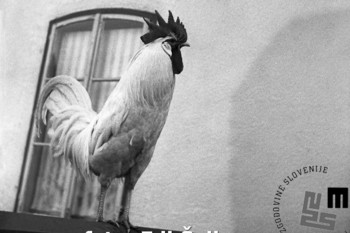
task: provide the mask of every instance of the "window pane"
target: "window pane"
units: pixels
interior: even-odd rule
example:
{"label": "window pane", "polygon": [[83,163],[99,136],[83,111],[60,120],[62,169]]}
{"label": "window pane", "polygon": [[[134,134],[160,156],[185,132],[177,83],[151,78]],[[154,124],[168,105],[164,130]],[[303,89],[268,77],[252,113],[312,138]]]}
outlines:
{"label": "window pane", "polygon": [[[77,176],[77,182],[75,186],[75,190],[72,203],[72,210],[71,215],[74,217],[85,218],[89,218],[95,220],[97,215],[98,203],[98,197],[100,193],[100,184],[98,181],[97,177],[94,177],[92,182],[85,182],[81,176]],[[120,201],[120,196],[122,187],[118,181],[119,180],[114,180],[111,184],[107,191],[105,199],[104,214],[105,219],[114,219],[119,210],[118,204]]]}
{"label": "window pane", "polygon": [[36,159],[39,164],[39,170],[37,179],[37,183],[35,188],[34,197],[33,201],[30,207],[31,212],[42,213],[59,216],[64,207],[62,204],[64,201],[64,192],[66,184],[71,178],[68,174],[67,169],[68,165],[62,156],[57,158],[56,158],[51,155],[50,148],[46,146],[35,146],[34,151],[37,157]]}
{"label": "window pane", "polygon": [[92,100],[92,104],[94,111],[99,112],[102,108],[105,102],[114,88],[117,84],[117,82],[93,82],[91,86],[91,91],[90,95]]}
{"label": "window pane", "polygon": [[143,31],[143,23],[135,21],[123,19],[109,19],[104,21],[104,28],[101,39],[98,56],[96,69],[95,71],[94,78],[119,78],[127,66],[128,63],[131,58],[141,46],[141,42],[140,37]]}
{"label": "window pane", "polygon": [[61,27],[56,30],[54,44],[52,52],[50,56],[50,62],[46,76],[47,77],[53,77],[59,75],[69,75],[76,78],[83,78],[87,76],[88,69],[87,65],[89,56],[91,53],[91,47],[93,20],[88,20],[86,21],[74,23],[67,25]]}

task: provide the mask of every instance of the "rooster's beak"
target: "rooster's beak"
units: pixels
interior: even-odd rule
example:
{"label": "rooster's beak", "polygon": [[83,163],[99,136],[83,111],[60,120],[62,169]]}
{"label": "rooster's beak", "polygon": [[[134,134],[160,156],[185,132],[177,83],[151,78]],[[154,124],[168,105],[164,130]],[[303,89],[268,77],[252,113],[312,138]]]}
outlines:
{"label": "rooster's beak", "polygon": [[184,47],[190,47],[190,44],[186,42],[186,43],[181,44],[180,46],[181,48]]}

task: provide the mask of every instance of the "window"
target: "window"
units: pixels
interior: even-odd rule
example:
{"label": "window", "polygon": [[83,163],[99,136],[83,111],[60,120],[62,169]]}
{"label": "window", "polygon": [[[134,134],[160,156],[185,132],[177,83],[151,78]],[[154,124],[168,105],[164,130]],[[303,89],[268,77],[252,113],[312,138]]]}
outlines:
{"label": "window", "polygon": [[[94,111],[99,111],[112,90],[118,82],[130,59],[142,45],[140,37],[146,30],[146,25],[142,17],[146,17],[154,20],[153,14],[143,12],[121,9],[108,9],[74,14],[51,22],[40,78],[38,94],[42,86],[51,78],[58,75],[68,75],[74,77],[84,85],[91,97]],[[76,176],[68,161],[62,157],[56,158],[51,157],[48,134],[44,133],[38,138],[32,123],[26,151],[26,159],[22,175],[17,205],[17,211],[65,217],[95,218],[98,203],[97,198],[100,188],[97,178],[92,182],[85,182],[80,176]],[[117,211],[119,211],[118,207],[122,186],[116,182],[111,185],[106,197],[105,210],[105,217],[112,218]]]}

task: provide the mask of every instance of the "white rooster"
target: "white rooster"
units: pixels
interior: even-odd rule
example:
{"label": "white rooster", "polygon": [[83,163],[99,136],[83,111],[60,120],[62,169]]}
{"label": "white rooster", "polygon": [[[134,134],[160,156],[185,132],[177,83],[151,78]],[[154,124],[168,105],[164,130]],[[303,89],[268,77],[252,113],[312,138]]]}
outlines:
{"label": "white rooster", "polygon": [[171,12],[166,23],[156,10],[158,25],[145,19],[150,31],[141,37],[145,45],[134,55],[126,71],[98,114],[92,110],[90,98],[83,86],[76,79],[66,76],[58,76],[50,80],[45,86],[40,97],[36,113],[38,132],[40,132],[41,122],[46,124],[49,111],[53,134],[51,141],[51,148],[56,156],[64,155],[70,160],[74,168],[87,179],[93,174],[97,176],[101,186],[97,216],[97,221],[103,221],[103,208],[106,191],[114,178],[124,178],[124,188],[122,198],[122,207],[118,218],[115,223],[124,224],[129,231],[132,226],[129,221],[129,211],[132,192],[136,183],[150,162],[157,142],[166,120],[175,85],[175,74],[180,74],[184,68],[180,49],[185,46],[190,46],[186,43],[187,35],[184,25],[180,22],[179,18],[175,21]]}

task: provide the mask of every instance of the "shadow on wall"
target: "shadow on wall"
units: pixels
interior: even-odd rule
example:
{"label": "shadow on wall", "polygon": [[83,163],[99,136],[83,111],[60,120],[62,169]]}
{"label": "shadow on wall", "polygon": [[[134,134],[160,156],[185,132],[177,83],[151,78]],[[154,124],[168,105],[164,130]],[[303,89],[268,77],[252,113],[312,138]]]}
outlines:
{"label": "shadow on wall", "polygon": [[[235,203],[237,214],[237,232],[278,232],[272,210],[274,195],[279,184],[283,184],[283,178],[300,167],[311,165],[323,165],[329,168],[327,174],[314,174],[302,175],[287,187],[280,205],[282,222],[293,232],[324,232],[319,229],[300,226],[300,215],[305,190],[322,192],[329,186],[342,186],[350,187],[350,25],[350,12],[346,11],[313,16],[308,18],[298,18],[282,29],[275,37],[270,44],[254,63],[247,77],[233,97],[232,130],[234,134],[232,142],[237,151],[232,170],[236,180],[234,185]],[[350,231],[349,214],[338,210],[335,230],[341,232]]]}

